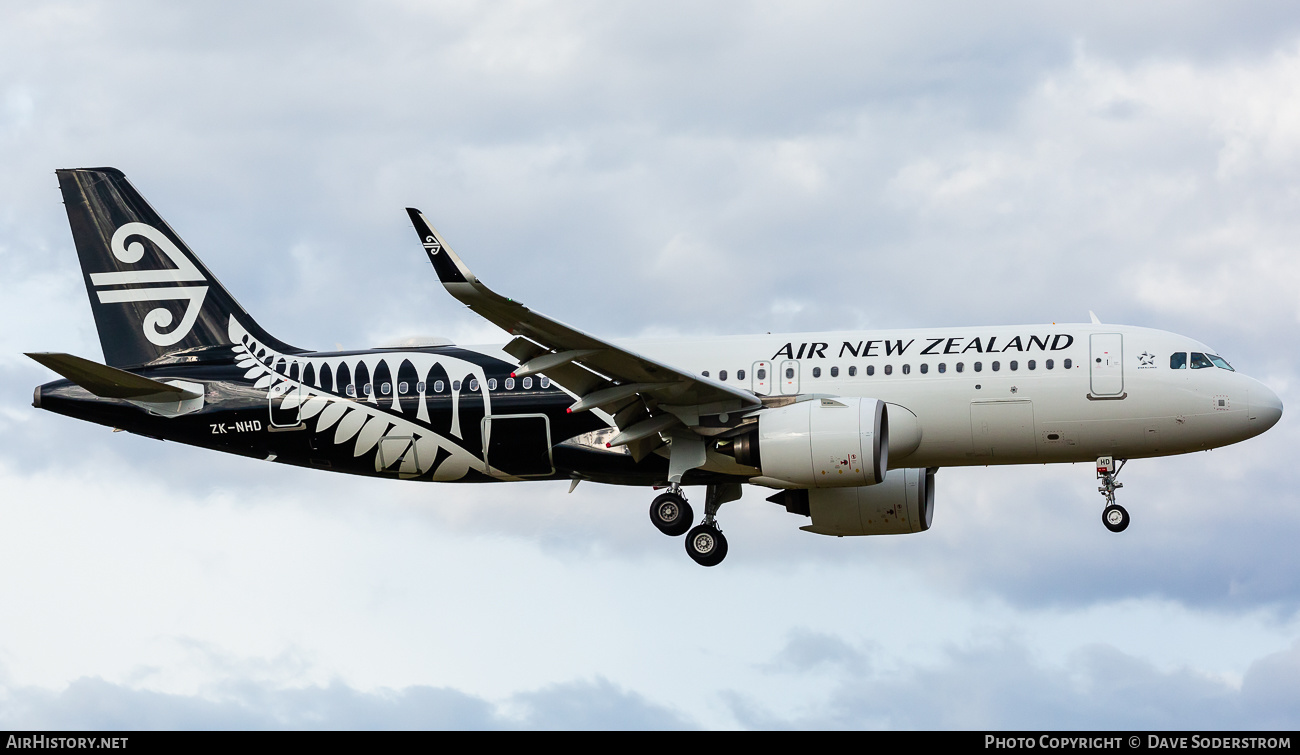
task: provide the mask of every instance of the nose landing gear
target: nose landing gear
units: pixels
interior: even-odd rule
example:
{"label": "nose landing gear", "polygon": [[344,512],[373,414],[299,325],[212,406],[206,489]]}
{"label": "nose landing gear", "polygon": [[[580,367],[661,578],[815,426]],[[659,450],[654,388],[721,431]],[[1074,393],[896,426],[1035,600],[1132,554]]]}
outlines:
{"label": "nose landing gear", "polygon": [[1120,460],[1117,468],[1114,457],[1099,457],[1097,461],[1097,475],[1103,484],[1097,489],[1106,499],[1107,504],[1102,513],[1102,520],[1107,529],[1116,533],[1124,531],[1130,525],[1130,516],[1126,510],[1115,502],[1115,491],[1124,486],[1114,481],[1125,464],[1127,460]]}

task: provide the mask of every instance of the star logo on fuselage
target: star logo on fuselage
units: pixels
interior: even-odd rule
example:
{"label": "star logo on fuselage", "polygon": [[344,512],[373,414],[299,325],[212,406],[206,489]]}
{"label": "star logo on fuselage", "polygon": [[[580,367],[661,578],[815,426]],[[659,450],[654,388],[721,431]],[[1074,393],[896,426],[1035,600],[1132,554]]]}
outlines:
{"label": "star logo on fuselage", "polygon": [[1138,356],[1140,363],[1140,367],[1154,367],[1155,355],[1149,353],[1144,351],[1143,353]]}

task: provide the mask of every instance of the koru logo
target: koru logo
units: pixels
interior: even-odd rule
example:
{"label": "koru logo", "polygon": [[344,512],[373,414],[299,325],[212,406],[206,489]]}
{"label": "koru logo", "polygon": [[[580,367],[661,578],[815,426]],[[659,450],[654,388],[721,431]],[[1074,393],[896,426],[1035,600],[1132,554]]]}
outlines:
{"label": "koru logo", "polygon": [[442,247],[434,236],[430,235],[425,237],[424,246],[430,255],[437,255]]}
{"label": "koru logo", "polygon": [[[164,233],[146,223],[132,222],[118,228],[111,239],[110,247],[116,260],[129,265],[137,264],[143,259],[145,247],[139,240],[126,244],[130,237],[143,237],[159,248],[176,267],[172,269],[163,269],[94,273],[90,274],[91,283],[98,289],[136,284],[175,284],[207,281],[202,273]],[[174,318],[171,311],[161,306],[147,313],[142,321],[143,335],[152,343],[159,346],[171,346],[188,335],[198,317],[208,289],[207,285],[160,285],[134,288],[115,288],[97,291],[100,303],[117,303],[180,300],[188,302],[179,324],[171,330],[163,330],[172,325]]]}

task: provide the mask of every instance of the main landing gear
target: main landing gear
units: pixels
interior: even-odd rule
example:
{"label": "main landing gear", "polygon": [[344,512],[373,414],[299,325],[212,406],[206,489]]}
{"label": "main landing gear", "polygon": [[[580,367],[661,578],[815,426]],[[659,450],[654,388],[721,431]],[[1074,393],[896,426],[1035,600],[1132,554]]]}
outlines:
{"label": "main landing gear", "polygon": [[650,507],[650,518],[655,527],[666,535],[674,537],[684,534],[690,526],[693,516],[693,510],[677,488],[655,498]]}
{"label": "main landing gear", "polygon": [[1100,457],[1097,461],[1097,475],[1103,484],[1097,489],[1106,499],[1107,504],[1102,513],[1102,520],[1107,529],[1116,533],[1124,531],[1130,525],[1130,517],[1127,511],[1115,502],[1115,491],[1123,485],[1114,481],[1125,464],[1127,460],[1120,460],[1117,468],[1114,457]]}
{"label": "main landing gear", "polygon": [[716,513],[722,503],[739,499],[742,491],[739,483],[710,484],[706,489],[705,515],[703,521],[694,527],[689,527],[694,515],[692,509],[682,494],[680,484],[671,483],[667,492],[655,498],[650,508],[651,522],[664,534],[676,537],[686,532],[685,547],[688,555],[698,564],[710,567],[721,563],[728,551],[727,541],[717,524]]}

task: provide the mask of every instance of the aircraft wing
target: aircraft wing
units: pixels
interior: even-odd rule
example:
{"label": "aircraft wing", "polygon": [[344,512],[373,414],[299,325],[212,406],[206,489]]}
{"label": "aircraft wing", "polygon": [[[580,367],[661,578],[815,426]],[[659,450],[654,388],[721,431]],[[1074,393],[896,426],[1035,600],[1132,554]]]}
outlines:
{"label": "aircraft wing", "polygon": [[[533,310],[514,300],[497,294],[477,279],[418,210],[407,209],[436,273],[449,293],[476,313],[517,337],[506,346],[506,351],[522,362],[516,376],[542,373],[578,397],[570,412],[599,408],[613,414],[620,432],[609,445],[624,445],[648,439],[657,442],[657,434],[680,424],[694,428],[699,424],[699,417],[761,406],[761,400],[752,393],[671,366],[610,343]],[[633,447],[634,455],[645,449]]]}

